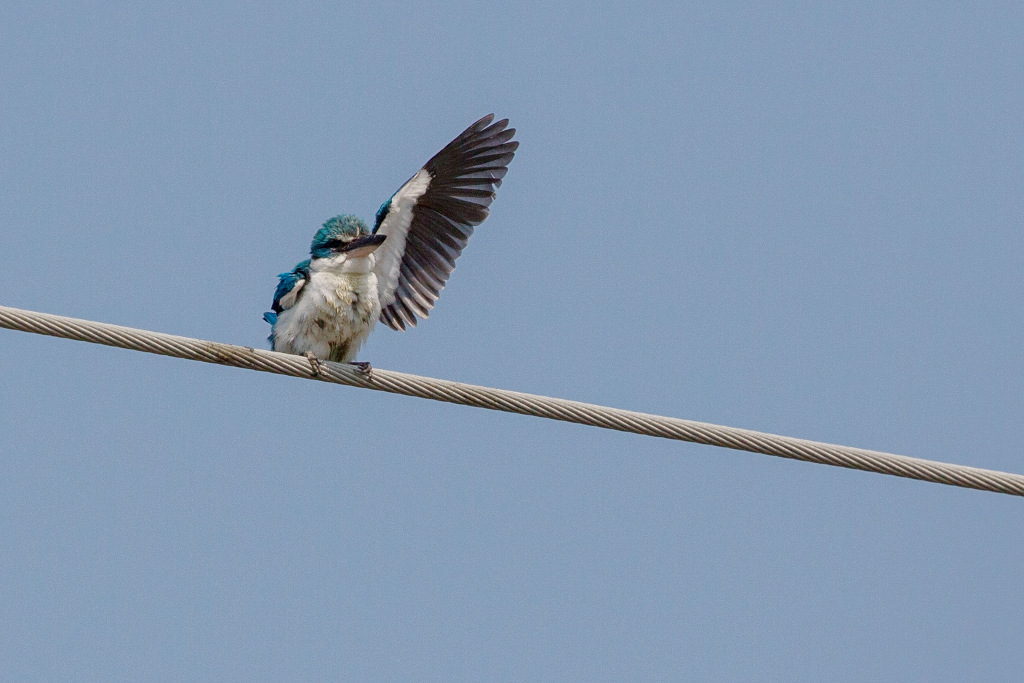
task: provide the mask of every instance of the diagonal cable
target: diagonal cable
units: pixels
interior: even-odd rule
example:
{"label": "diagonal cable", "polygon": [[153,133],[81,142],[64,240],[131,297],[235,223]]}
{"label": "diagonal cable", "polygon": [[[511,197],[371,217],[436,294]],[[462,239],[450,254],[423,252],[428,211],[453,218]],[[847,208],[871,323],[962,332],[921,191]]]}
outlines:
{"label": "diagonal cable", "polygon": [[317,375],[305,357],[18,309],[0,306],[0,327],[188,359],[341,384],[490,409],[536,416],[646,435],[704,444],[957,486],[1024,496],[1024,475],[989,470],[807,440],[536,395],[455,382],[375,368],[368,377],[349,365],[322,361]]}

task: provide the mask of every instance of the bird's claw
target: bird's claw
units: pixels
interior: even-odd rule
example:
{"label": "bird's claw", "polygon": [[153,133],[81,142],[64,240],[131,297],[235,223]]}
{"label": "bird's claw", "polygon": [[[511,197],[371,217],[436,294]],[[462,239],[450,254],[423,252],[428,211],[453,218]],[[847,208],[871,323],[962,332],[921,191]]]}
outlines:
{"label": "bird's claw", "polygon": [[370,362],[351,362],[350,364],[356,368],[361,375],[368,376],[371,374],[372,368]]}
{"label": "bird's claw", "polygon": [[309,360],[312,372],[313,377],[320,377],[320,361],[310,350],[305,353],[306,358]]}

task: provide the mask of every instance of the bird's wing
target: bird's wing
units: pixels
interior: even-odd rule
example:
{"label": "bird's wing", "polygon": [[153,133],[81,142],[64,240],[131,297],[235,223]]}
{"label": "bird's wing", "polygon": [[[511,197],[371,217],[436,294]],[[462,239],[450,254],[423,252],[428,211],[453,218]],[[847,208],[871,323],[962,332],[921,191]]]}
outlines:
{"label": "bird's wing", "polygon": [[309,276],[310,261],[306,260],[297,265],[293,270],[279,275],[279,282],[275,291],[272,307],[273,313],[279,313],[294,306]]}
{"label": "bird's wing", "polygon": [[508,119],[492,123],[494,117],[492,113],[474,123],[433,157],[379,209],[374,233],[386,234],[387,239],[377,251],[374,271],[378,279],[378,291],[382,309],[380,319],[395,330],[405,330],[407,325],[416,326],[416,317],[427,318],[476,225],[486,220],[491,203],[518,145],[512,138],[516,129],[507,128]]}

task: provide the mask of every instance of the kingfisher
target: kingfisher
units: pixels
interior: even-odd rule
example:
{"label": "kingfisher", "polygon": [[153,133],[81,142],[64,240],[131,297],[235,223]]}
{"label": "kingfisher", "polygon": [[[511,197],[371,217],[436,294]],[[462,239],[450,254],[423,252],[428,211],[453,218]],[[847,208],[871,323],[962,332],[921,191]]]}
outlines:
{"label": "kingfisher", "polygon": [[[429,316],[475,226],[483,222],[518,145],[507,119],[495,122],[493,113],[478,120],[442,149],[379,207],[372,231],[359,217],[349,214],[331,218],[315,233],[308,258],[280,276],[270,311],[263,318],[273,326],[268,339],[274,351],[307,356],[314,375],[319,374],[321,360],[350,363],[379,320],[399,332]],[[354,363],[364,373],[371,371],[368,363]]]}

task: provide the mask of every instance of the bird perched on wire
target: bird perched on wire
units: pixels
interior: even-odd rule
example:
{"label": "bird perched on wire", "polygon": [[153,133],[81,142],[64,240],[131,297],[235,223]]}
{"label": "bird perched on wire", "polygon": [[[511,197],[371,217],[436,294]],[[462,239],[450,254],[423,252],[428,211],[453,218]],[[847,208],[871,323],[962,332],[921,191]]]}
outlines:
{"label": "bird perched on wire", "polygon": [[[416,324],[418,318],[427,318],[476,225],[483,222],[518,145],[507,119],[493,122],[493,113],[477,121],[442,149],[379,208],[373,230],[353,214],[330,218],[312,239],[310,258],[298,264],[293,270],[280,274],[272,305],[263,318],[273,326],[269,339],[272,350],[307,356],[318,375],[320,360],[351,362],[379,319],[397,331]],[[370,364],[356,363],[366,373]]]}

